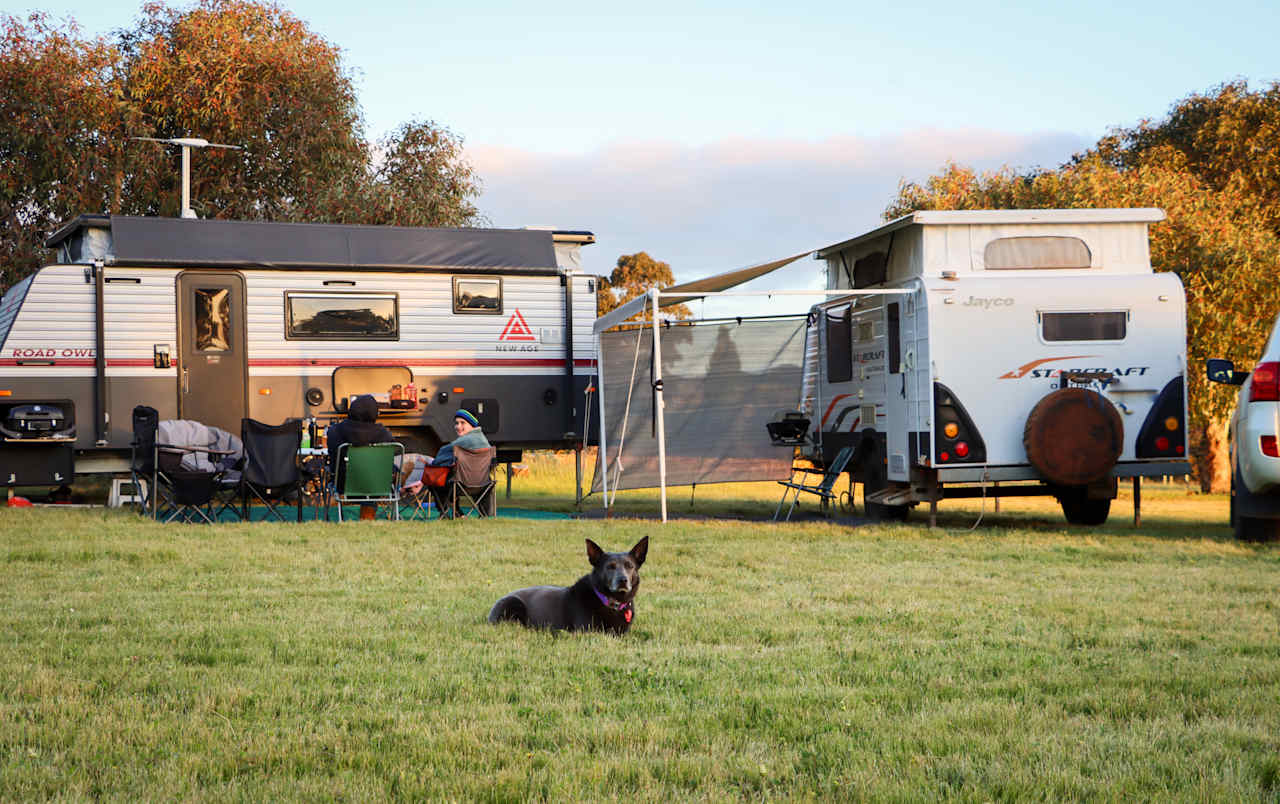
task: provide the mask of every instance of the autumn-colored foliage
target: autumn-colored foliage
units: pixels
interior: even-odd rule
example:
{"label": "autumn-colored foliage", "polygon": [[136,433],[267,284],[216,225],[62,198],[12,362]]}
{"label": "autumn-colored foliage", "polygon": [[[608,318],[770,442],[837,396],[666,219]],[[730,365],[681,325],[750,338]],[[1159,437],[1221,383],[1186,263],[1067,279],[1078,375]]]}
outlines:
{"label": "autumn-colored foliage", "polygon": [[[623,304],[642,295],[652,288],[668,287],[674,284],[674,276],[668,263],[656,260],[643,251],[630,255],[623,255],[618,258],[615,268],[607,279],[603,279],[597,296],[598,314],[603,315]],[[691,317],[691,312],[685,304],[675,304],[662,308],[666,317],[683,320]]]}
{"label": "autumn-colored foliage", "polygon": [[84,38],[73,23],[55,24],[42,14],[0,17],[0,209],[0,289],[48,259],[40,243],[60,223],[80,212],[177,216],[179,209],[179,149],[130,139],[137,136],[167,138],[191,136],[241,146],[243,150],[202,149],[192,156],[192,206],[200,217],[218,218],[460,226],[476,222],[477,179],[462,155],[459,137],[431,122],[410,122],[372,146],[366,139],[353,83],[338,48],[307,29],[304,23],[275,4],[248,0],[204,0],[180,9],[151,1],[134,24],[107,37]]}
{"label": "autumn-colored foliage", "polygon": [[1151,227],[1151,261],[1156,270],[1178,273],[1185,288],[1188,307],[1187,355],[1193,457],[1201,488],[1221,490],[1229,483],[1224,427],[1236,390],[1206,382],[1203,367],[1207,357],[1228,357],[1248,367],[1260,352],[1280,306],[1280,149],[1275,141],[1280,128],[1280,83],[1254,93],[1241,83],[1232,83],[1208,95],[1194,95],[1174,106],[1166,120],[1113,131],[1094,148],[1055,170],[976,172],[953,163],[922,183],[902,183],[898,196],[885,212],[886,220],[919,209],[1161,207],[1168,219]]}

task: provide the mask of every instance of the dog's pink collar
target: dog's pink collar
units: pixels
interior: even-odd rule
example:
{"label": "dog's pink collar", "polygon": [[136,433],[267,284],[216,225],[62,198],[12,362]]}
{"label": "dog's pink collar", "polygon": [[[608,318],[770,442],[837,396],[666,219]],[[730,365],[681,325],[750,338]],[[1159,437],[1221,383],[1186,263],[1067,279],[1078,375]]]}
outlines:
{"label": "dog's pink collar", "polygon": [[601,603],[608,608],[622,612],[625,620],[629,623],[632,618],[632,604],[628,602],[617,601],[603,594],[593,586],[593,591],[597,596]]}

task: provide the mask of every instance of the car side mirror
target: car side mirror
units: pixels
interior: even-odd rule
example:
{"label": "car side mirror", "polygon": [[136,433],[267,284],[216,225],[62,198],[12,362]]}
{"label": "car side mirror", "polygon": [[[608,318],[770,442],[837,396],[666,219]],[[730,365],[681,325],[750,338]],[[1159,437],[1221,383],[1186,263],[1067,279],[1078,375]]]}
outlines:
{"label": "car side mirror", "polygon": [[1211,382],[1233,385],[1242,385],[1249,376],[1249,372],[1236,371],[1232,360],[1214,358],[1206,360],[1206,371],[1207,379]]}

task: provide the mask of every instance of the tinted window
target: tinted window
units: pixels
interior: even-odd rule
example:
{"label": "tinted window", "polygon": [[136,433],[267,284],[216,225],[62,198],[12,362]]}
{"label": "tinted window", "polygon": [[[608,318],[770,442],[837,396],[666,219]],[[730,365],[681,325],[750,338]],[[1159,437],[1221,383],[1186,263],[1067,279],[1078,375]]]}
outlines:
{"label": "tinted window", "polygon": [[338,293],[304,293],[286,292],[286,334],[288,338],[311,339],[371,338],[393,340],[398,339],[398,304],[396,294]]}
{"label": "tinted window", "polygon": [[1044,341],[1089,341],[1122,340],[1126,337],[1127,325],[1127,312],[1096,312],[1042,313],[1042,326]]}
{"label": "tinted window", "polygon": [[889,303],[886,309],[886,327],[888,367],[889,374],[901,373],[900,314],[900,307],[898,303]]}
{"label": "tinted window", "polygon": [[851,307],[847,306],[826,311],[825,316],[825,336],[827,356],[827,380],[831,383],[845,382],[852,379],[852,330]]}
{"label": "tinted window", "polygon": [[887,275],[887,252],[875,252],[859,259],[855,262],[853,274],[854,278],[854,285],[857,289],[884,283]]}
{"label": "tinted window", "polygon": [[500,279],[454,277],[454,313],[463,313],[500,314],[502,310],[502,288]]}

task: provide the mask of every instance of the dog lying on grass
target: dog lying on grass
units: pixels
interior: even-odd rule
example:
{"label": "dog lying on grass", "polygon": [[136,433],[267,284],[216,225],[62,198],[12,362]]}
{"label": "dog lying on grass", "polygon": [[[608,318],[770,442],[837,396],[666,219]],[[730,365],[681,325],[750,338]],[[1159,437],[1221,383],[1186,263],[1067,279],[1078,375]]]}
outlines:
{"label": "dog lying on grass", "polygon": [[488,616],[489,623],[516,621],[528,627],[571,631],[596,630],[619,634],[628,632],[634,616],[634,598],[640,582],[638,571],[647,555],[648,537],[644,537],[628,552],[606,553],[590,539],[586,539],[587,555],[593,570],[570,587],[538,586],[517,590],[496,601]]}

